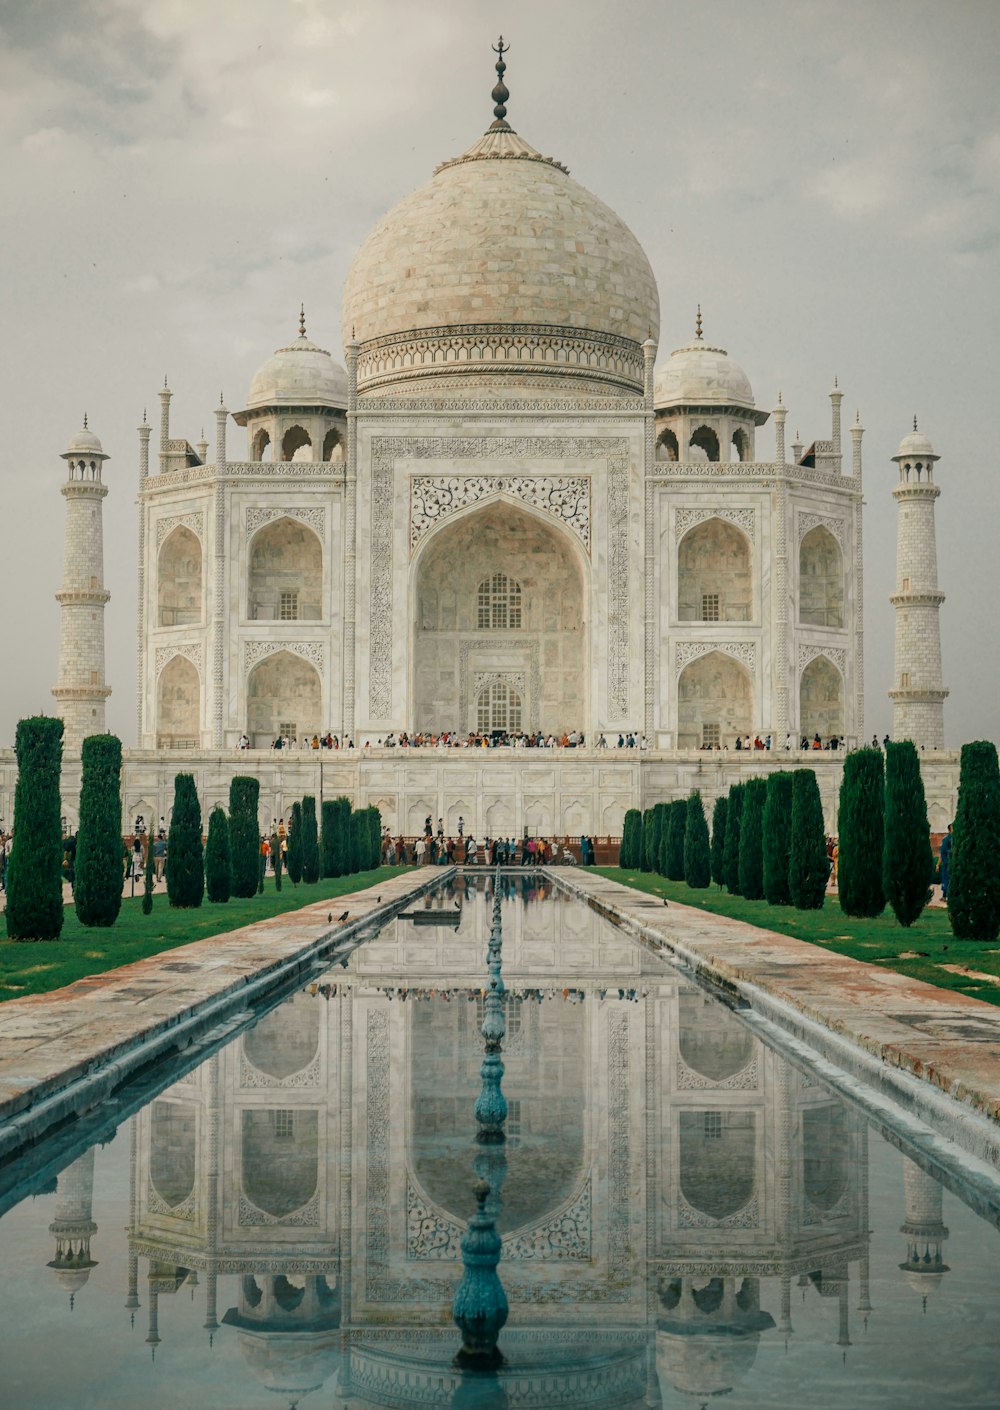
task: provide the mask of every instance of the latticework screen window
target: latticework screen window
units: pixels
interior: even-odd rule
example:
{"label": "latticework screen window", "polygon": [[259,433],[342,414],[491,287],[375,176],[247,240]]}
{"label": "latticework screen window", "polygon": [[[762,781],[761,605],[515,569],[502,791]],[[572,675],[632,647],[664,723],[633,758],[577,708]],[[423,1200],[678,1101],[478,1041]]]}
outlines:
{"label": "latticework screen window", "polygon": [[279,620],[297,620],[299,615],[298,591],[281,591],[279,602]]}
{"label": "latticework screen window", "polygon": [[520,584],[499,571],[480,583],[478,591],[478,607],[477,624],[479,629],[495,630],[520,629],[522,625],[522,590]]}
{"label": "latticework screen window", "polygon": [[720,621],[720,597],[718,593],[702,594],[702,620],[707,621]]}
{"label": "latticework screen window", "polygon": [[510,732],[520,731],[522,727],[522,703],[520,695],[506,682],[494,682],[482,690],[477,702],[477,730],[482,733],[488,733],[494,730],[502,730]]}
{"label": "latticework screen window", "polygon": [[717,723],[703,723],[702,728],[702,743],[703,747],[712,748],[721,744],[721,726]]}

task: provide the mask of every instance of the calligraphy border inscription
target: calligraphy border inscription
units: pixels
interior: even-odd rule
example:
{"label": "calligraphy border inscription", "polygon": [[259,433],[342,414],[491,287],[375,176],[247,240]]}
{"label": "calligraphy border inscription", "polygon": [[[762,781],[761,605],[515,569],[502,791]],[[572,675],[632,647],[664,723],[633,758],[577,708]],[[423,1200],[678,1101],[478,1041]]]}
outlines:
{"label": "calligraphy border inscription", "polygon": [[629,473],[629,443],[627,437],[521,436],[394,437],[376,436],[372,438],[369,690],[369,712],[373,720],[389,719],[392,710],[394,468],[396,459],[494,461],[503,460],[524,465],[525,461],[556,459],[575,461],[605,459],[608,469],[607,510],[608,532],[608,717],[623,718],[628,714],[629,547],[628,542]]}

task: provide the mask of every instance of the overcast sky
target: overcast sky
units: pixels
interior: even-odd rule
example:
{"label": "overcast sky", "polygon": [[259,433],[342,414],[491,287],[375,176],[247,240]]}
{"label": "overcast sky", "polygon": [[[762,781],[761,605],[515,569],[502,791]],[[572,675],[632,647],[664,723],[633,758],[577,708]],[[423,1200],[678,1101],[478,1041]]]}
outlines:
{"label": "overcast sky", "polygon": [[[0,743],[9,743],[20,715],[54,711],[63,520],[61,452],[87,412],[109,455],[105,512],[110,728],[134,743],[137,434],[144,406],[158,425],[157,389],[170,376],[173,434],[214,441],[212,407],[241,408],[255,368],[294,334],[304,300],[310,335],[341,358],[339,299],[350,258],[379,215],[482,133],[491,117],[492,53],[498,26],[511,44],[507,76],[511,125],[619,212],[646,248],[661,290],[661,356],[688,340],[699,299],[707,334],[747,368],[759,407],[773,408],[779,389],[805,442],[829,434],[829,389],[838,374],[849,421],[859,407],[865,434],[866,728],[881,735],[890,725],[895,529],[892,455],[916,412],[941,457],[937,512],[948,742],[998,735],[1000,555],[995,487],[1000,238],[999,4],[994,0],[702,0],[599,3],[595,0],[363,0],[6,0],[0,7],[0,274],[4,306]],[[758,433],[758,456],[772,455],[771,426]],[[230,453],[243,454],[243,431],[230,424]]]}

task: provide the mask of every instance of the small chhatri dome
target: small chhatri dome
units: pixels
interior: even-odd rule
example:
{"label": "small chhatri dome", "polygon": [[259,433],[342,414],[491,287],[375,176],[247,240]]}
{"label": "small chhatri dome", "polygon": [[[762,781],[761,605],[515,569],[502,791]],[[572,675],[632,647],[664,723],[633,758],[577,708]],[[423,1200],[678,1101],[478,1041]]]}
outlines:
{"label": "small chhatri dome", "polygon": [[656,408],[695,405],[700,407],[733,406],[753,411],[755,406],[751,385],[745,371],[723,349],[704,342],[700,303],[697,312],[694,341],[673,352],[668,360],[656,370],[654,385],[654,401]]}
{"label": "small chhatri dome", "polygon": [[283,406],[326,406],[344,409],[347,403],[347,374],[343,367],[334,360],[329,352],[315,344],[306,336],[304,306],[299,315],[299,335],[293,342],[276,350],[254,376],[247,398],[246,411]]}
{"label": "small chhatri dome", "polygon": [[[640,244],[617,214],[574,180],[563,165],[543,155],[510,128],[501,56],[494,98],[496,118],[484,135],[459,156],[440,165],[431,180],[398,203],[365,238],[348,273],[344,289],[342,326],[356,329],[361,346],[360,385],[420,376],[409,346],[431,338],[468,337],[477,331],[514,340],[499,356],[473,347],[453,356],[448,343],[437,350],[435,376],[460,372],[467,381],[471,362],[491,374],[533,371],[522,340],[542,337],[546,350],[534,356],[549,375],[562,375],[573,358],[564,345],[592,333],[636,364],[618,379],[641,390],[641,342],[659,329],[659,301],[654,275]],[[390,342],[401,351],[394,364],[386,351],[377,371],[368,365],[373,349],[385,350]]]}
{"label": "small chhatri dome", "polygon": [[895,461],[917,459],[935,461],[939,459],[928,437],[918,430],[917,417],[913,417],[913,430],[903,437],[896,456],[891,458]]}
{"label": "small chhatri dome", "polygon": [[103,451],[101,440],[88,428],[88,418],[85,413],[82,428],[72,438],[65,451],[61,454],[61,458],[70,459],[81,457],[104,460],[109,458]]}

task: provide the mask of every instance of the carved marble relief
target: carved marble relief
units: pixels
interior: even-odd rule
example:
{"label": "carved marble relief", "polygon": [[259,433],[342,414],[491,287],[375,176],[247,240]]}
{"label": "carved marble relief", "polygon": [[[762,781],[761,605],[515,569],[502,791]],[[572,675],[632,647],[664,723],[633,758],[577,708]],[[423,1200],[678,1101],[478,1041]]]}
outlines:
{"label": "carved marble relief", "polygon": [[589,552],[590,548],[590,479],[586,476],[418,476],[411,477],[410,545],[411,553],[428,530],[455,511],[494,495],[507,494],[551,515],[573,531]]}

